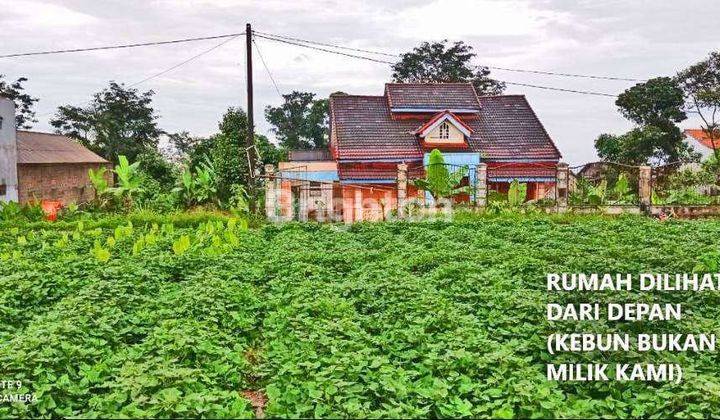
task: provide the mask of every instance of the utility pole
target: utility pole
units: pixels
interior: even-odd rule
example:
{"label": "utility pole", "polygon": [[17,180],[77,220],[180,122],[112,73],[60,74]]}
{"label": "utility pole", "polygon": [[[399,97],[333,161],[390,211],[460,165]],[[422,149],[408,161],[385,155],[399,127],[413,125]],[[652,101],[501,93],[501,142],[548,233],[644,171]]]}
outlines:
{"label": "utility pole", "polygon": [[252,31],[251,24],[247,22],[245,31],[246,39],[246,62],[247,66],[246,70],[247,88],[247,127],[246,150],[246,157],[248,160],[249,180],[248,184],[249,206],[251,213],[254,213],[256,209],[256,176],[255,171],[257,160],[254,138],[253,92],[252,50]]}

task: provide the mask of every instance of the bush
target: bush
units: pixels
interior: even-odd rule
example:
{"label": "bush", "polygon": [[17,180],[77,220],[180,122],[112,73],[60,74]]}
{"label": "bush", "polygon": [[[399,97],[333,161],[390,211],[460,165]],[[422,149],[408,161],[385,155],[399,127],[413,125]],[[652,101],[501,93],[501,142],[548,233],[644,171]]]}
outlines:
{"label": "bush", "polygon": [[40,203],[30,203],[21,205],[14,201],[8,202],[0,201],[0,222],[18,223],[23,222],[35,222],[43,220],[45,218],[45,214],[41,207]]}

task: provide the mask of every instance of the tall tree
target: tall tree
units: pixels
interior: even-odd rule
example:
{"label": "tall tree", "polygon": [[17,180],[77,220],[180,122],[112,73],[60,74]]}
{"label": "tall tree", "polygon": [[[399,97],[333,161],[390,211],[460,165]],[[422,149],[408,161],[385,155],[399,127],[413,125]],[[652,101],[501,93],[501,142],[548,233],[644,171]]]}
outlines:
{"label": "tall tree", "polygon": [[15,124],[16,128],[27,129],[32,128],[32,124],[37,122],[33,108],[35,103],[40,99],[34,98],[25,92],[23,84],[29,79],[23,77],[19,78],[14,82],[8,82],[4,80],[4,75],[0,74],[0,95],[5,96],[14,101],[16,107]]}
{"label": "tall tree", "polygon": [[[206,139],[200,139],[189,146],[187,156],[192,167],[204,161],[206,155],[210,158],[217,173],[218,179],[218,191],[222,200],[228,199],[232,193],[232,185],[238,185],[247,186],[250,181],[246,151],[245,140],[247,129],[247,115],[243,109],[232,107],[226,111],[218,126],[220,132]],[[279,149],[264,136],[256,134],[255,141],[262,164],[277,164],[279,160],[284,158],[283,151]]]}
{"label": "tall tree", "polygon": [[392,66],[393,72],[392,77],[394,82],[425,83],[454,82],[472,82],[479,95],[494,95],[501,94],[505,88],[505,84],[489,77],[490,71],[487,67],[474,65],[470,62],[476,56],[472,47],[461,41],[449,44],[447,40],[439,42],[424,42],[410,52],[402,54],[400,61]]}
{"label": "tall tree", "polygon": [[50,122],[57,132],[76,139],[103,157],[112,162],[118,162],[118,156],[124,155],[132,162],[144,151],[157,149],[159,137],[163,132],[157,125],[157,116],[152,106],[153,91],[142,92],[111,81],[109,87],[93,95],[91,103],[84,107],[68,105],[59,107],[55,116]]}
{"label": "tall tree", "polygon": [[186,156],[200,143],[205,140],[202,138],[193,136],[187,131],[182,131],[177,133],[171,133],[167,135],[168,147],[164,149],[164,153],[166,154],[175,160],[179,160]]}
{"label": "tall tree", "polygon": [[720,161],[720,124],[720,52],[716,51],[710,53],[708,58],[678,73],[677,79],[687,98],[689,107],[701,118],[703,130],[710,140],[713,147],[716,160]]}
{"label": "tall tree", "polygon": [[661,164],[678,161],[692,161],[698,157],[685,142],[681,131],[676,124],[688,118],[683,110],[684,103],[683,92],[672,78],[659,77],[631,87],[618,96],[616,102],[619,112],[638,127],[623,135],[602,134],[594,143],[600,159],[633,165],[641,165],[651,163]]}
{"label": "tall tree", "polygon": [[276,135],[281,147],[288,149],[302,149],[323,148],[327,146],[328,140],[329,107],[327,99],[316,99],[314,93],[294,91],[289,94],[283,95],[284,103],[277,107],[267,106],[265,110],[266,120],[273,125],[272,130]]}
{"label": "tall tree", "polygon": [[615,103],[622,115],[626,118],[641,126],[651,125],[659,127],[673,125],[683,121],[688,117],[683,110],[684,102],[683,91],[671,77],[658,77],[636,85],[621,93]]}

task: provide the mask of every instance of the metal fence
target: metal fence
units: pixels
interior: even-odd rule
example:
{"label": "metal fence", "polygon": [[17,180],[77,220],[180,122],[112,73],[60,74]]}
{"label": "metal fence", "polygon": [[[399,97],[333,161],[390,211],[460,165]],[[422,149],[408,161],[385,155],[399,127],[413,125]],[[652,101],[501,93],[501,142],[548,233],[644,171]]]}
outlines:
{"label": "metal fence", "polygon": [[640,166],[627,165],[618,163],[598,161],[571,167],[570,192],[568,204],[575,207],[610,205],[617,206],[638,206],[640,202],[639,186]]}

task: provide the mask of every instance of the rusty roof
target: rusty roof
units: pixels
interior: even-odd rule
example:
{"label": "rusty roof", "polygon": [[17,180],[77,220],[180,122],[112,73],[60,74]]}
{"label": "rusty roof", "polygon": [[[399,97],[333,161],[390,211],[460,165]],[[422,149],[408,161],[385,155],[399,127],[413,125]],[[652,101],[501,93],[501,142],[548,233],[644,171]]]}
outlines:
{"label": "rusty roof", "polygon": [[17,160],[18,164],[41,164],[64,163],[108,163],[108,161],[99,156],[69,137],[57,134],[18,130],[17,133]]}

